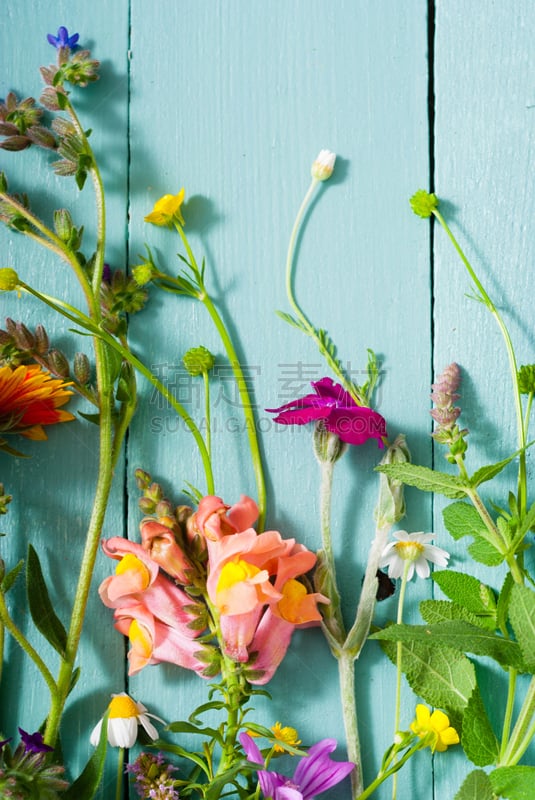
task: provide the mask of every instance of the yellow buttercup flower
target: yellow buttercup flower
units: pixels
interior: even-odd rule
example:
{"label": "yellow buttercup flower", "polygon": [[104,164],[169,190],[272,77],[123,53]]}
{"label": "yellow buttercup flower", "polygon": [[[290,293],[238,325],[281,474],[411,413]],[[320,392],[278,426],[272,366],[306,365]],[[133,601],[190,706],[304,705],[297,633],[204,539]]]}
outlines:
{"label": "yellow buttercup flower", "polygon": [[[285,744],[296,748],[302,742],[299,738],[296,729],[288,726],[282,726],[280,722],[276,722],[275,724],[271,729],[273,732],[275,738]],[[273,747],[274,752],[285,752],[285,748],[275,743]]]}
{"label": "yellow buttercup flower", "polygon": [[155,204],[152,212],[145,216],[145,221],[159,226],[172,225],[175,221],[184,226],[184,220],[181,211],[181,207],[184,201],[186,189],[182,188],[177,195],[173,195],[167,194],[160,198]]}
{"label": "yellow buttercup flower", "polygon": [[432,751],[437,751],[441,752],[445,751],[447,747],[459,743],[459,736],[457,732],[450,724],[448,716],[440,710],[436,710],[431,713],[429,708],[421,703],[416,706],[416,717],[410,727],[412,732],[422,739],[427,737]]}

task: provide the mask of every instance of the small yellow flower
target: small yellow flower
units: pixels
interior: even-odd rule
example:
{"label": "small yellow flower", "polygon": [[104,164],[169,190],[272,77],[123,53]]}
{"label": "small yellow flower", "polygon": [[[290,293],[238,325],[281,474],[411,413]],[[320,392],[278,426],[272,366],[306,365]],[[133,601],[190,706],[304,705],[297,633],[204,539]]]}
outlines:
{"label": "small yellow flower", "polygon": [[[276,722],[272,729],[275,739],[284,743],[292,747],[297,747],[302,741],[298,737],[298,733],[294,728],[286,726],[283,727],[280,722]],[[274,752],[285,752],[285,748],[276,744],[273,747]]]}
{"label": "small yellow flower", "polygon": [[411,724],[410,728],[420,739],[427,738],[432,751],[437,751],[441,752],[445,751],[447,747],[459,743],[459,736],[456,730],[450,725],[448,716],[440,710],[436,710],[431,713],[429,708],[421,703],[416,706],[416,718]]}
{"label": "small yellow flower", "polygon": [[184,226],[184,220],[181,211],[181,207],[184,201],[186,189],[182,188],[177,195],[173,195],[167,194],[160,198],[155,204],[152,212],[145,216],[145,221],[160,226],[171,225],[176,221]]}
{"label": "small yellow flower", "polygon": [[19,278],[17,272],[11,268],[6,267],[4,268],[0,268],[0,291],[12,291],[17,289],[19,285]]}

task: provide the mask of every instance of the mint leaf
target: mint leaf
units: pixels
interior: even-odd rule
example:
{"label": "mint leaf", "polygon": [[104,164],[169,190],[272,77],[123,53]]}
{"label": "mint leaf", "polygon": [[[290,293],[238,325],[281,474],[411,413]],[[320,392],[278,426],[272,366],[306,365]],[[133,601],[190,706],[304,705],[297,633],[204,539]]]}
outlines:
{"label": "mint leaf", "polygon": [[[402,642],[402,669],[410,686],[416,695],[422,698],[431,705],[446,709],[450,712],[461,714],[466,706],[470,697],[476,686],[475,668],[471,661],[462,653],[447,647],[430,647],[420,642]],[[393,663],[395,663],[397,650],[396,643],[389,641],[382,641],[381,646]]]}
{"label": "mint leaf", "polygon": [[430,624],[434,624],[445,621],[458,620],[464,620],[471,624],[480,626],[485,628],[489,628],[489,621],[493,631],[495,626],[493,620],[483,619],[478,618],[476,614],[456,603],[444,600],[425,600],[420,603],[420,613],[426,623]]}
{"label": "mint leaf", "polygon": [[497,614],[497,627],[501,630],[505,630],[509,614],[509,610],[511,591],[514,585],[514,580],[511,573],[507,573],[498,599]]}
{"label": "mint leaf", "polygon": [[516,638],[521,650],[526,665],[531,673],[535,673],[535,592],[525,586],[516,584],[511,588],[511,593],[509,611],[509,616]]}
{"label": "mint leaf", "polygon": [[394,479],[422,490],[441,494],[451,499],[456,499],[466,496],[463,482],[456,476],[409,463],[383,465],[376,467],[376,471],[382,472]]}
{"label": "mint leaf", "polygon": [[469,700],[463,715],[461,744],[468,758],[477,766],[485,766],[496,763],[499,753],[499,744],[492,728],[478,688],[476,687]]}
{"label": "mint leaf", "polygon": [[458,502],[449,505],[443,509],[443,517],[445,526],[452,537],[457,540],[467,535],[478,537],[486,530],[483,522],[474,506],[466,502]]}
{"label": "mint leaf", "polygon": [[497,566],[503,562],[505,558],[505,555],[497,550],[491,543],[482,538],[476,540],[468,546],[468,551],[474,560],[488,566]]}
{"label": "mint leaf", "polygon": [[411,641],[424,642],[430,647],[450,647],[458,650],[492,658],[505,668],[511,666],[521,671],[525,670],[520,648],[516,642],[500,637],[489,631],[470,624],[464,621],[452,621],[428,625],[392,625],[371,635],[370,638],[394,641]]}
{"label": "mint leaf", "polygon": [[529,766],[512,766],[499,768],[490,773],[489,777],[494,793],[509,800],[533,800],[535,781],[535,767]]}
{"label": "mint leaf", "polygon": [[494,795],[488,775],[482,770],[473,770],[467,777],[455,796],[454,800],[494,800]]}
{"label": "mint leaf", "polygon": [[449,598],[481,618],[480,624],[496,625],[496,610],[497,606],[494,592],[492,588],[484,584],[476,578],[470,575],[451,570],[442,570],[433,572],[432,579]]}
{"label": "mint leaf", "polygon": [[521,451],[521,449],[507,458],[501,461],[491,465],[481,467],[471,476],[470,481],[471,486],[474,488],[478,486],[482,483],[490,480],[500,473],[508,464],[518,456]]}

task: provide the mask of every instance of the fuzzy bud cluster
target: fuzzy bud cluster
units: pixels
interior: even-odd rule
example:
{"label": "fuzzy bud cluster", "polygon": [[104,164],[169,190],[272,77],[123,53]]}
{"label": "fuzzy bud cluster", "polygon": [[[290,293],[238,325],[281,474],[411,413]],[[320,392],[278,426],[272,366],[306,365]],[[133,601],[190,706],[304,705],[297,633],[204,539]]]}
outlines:
{"label": "fuzzy bud cluster", "polygon": [[460,368],[456,363],[452,363],[444,369],[432,386],[431,398],[435,406],[430,413],[437,424],[432,435],[436,441],[449,446],[450,454],[446,457],[453,462],[459,456],[463,457],[467,448],[465,437],[468,433],[467,429],[461,430],[457,424],[457,420],[461,413],[461,408],[455,405],[455,401],[459,399],[458,391],[461,380]]}

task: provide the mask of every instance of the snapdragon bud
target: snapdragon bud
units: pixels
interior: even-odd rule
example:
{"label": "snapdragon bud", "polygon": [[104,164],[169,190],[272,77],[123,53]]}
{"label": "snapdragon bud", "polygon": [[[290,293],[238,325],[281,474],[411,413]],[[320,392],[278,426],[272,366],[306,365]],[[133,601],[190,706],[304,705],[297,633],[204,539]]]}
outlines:
{"label": "snapdragon bud", "polygon": [[[404,486],[402,482],[389,477],[381,472],[379,478],[380,482],[378,502],[374,512],[375,519],[379,528],[396,523],[405,516]],[[400,434],[388,448],[380,463],[381,465],[390,464],[398,464],[410,462],[411,458],[404,435]]]}
{"label": "snapdragon bud", "polygon": [[322,181],[328,180],[332,176],[336,159],[336,154],[328,150],[325,149],[320,151],[320,152],[313,163],[311,169],[311,176],[317,180]]}

